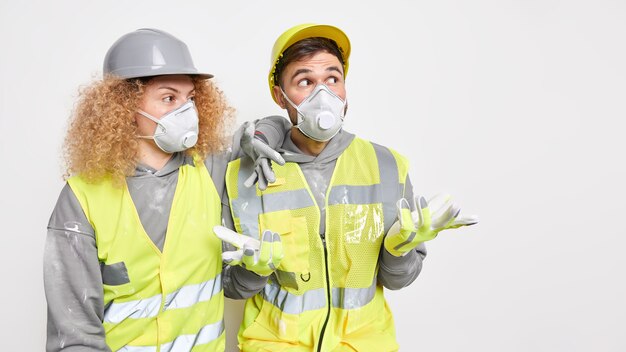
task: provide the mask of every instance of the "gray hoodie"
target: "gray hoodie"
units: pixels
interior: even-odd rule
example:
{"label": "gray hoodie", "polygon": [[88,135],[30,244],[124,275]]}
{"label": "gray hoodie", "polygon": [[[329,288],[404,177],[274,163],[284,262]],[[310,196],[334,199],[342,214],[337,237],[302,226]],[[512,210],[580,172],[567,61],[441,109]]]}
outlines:
{"label": "gray hoodie", "polygon": [[[49,221],[44,254],[44,286],[48,306],[47,351],[110,351],[105,342],[105,333],[102,323],[105,309],[104,304],[103,280],[108,274],[106,267],[101,267],[98,257],[94,230],[87,219],[72,189],[66,184],[62,190]],[[134,176],[126,178],[127,185],[141,222],[146,232],[157,247],[163,249],[170,211],[178,179],[179,168],[186,164],[193,165],[192,158],[176,152],[161,170],[156,170],[146,165],[137,165]],[[226,297],[240,299],[250,297],[264,287],[267,279],[240,267],[224,266],[222,274],[224,293]],[[228,161],[240,156],[239,145],[235,142],[233,149],[224,154],[208,156],[204,163],[222,199],[223,211],[229,214],[228,202],[224,186],[225,171]],[[243,130],[239,129],[233,139],[238,142]],[[278,141],[269,141],[275,145],[282,143],[282,135]],[[207,253],[207,255],[221,255],[218,253]]]}
{"label": "gray hoodie", "polygon": [[[283,139],[282,148],[278,149],[286,161],[298,163],[302,171],[320,210],[320,237],[325,237],[325,197],[337,160],[356,136],[342,129],[335,137],[333,137],[318,156],[311,156],[303,153],[293,142],[291,138],[291,122],[282,116],[271,116],[259,121],[256,129],[262,129],[266,137],[273,142]],[[382,245],[379,260],[378,282],[390,290],[396,290],[407,286],[415,280],[421,271],[422,262],[426,255],[426,247],[422,244],[401,258],[391,255]],[[411,182],[408,176],[405,182],[405,198],[413,199],[413,191]],[[231,214],[225,211],[223,215],[226,223],[232,224]]]}
{"label": "gray hoodie", "polygon": [[[44,255],[44,281],[48,310],[47,351],[110,351],[105,342],[105,335],[102,323],[105,310],[102,284],[104,271],[98,260],[95,234],[71,188],[66,184],[62,190],[49,222]],[[160,171],[144,165],[137,165],[135,175],[126,179],[130,194],[146,232],[159,249],[163,248],[166,230],[180,166],[192,163],[191,159],[177,152]],[[337,159],[355,136],[346,132],[340,132],[317,157],[306,156],[291,142],[290,133],[291,124],[283,117],[275,116],[258,121],[256,128],[264,133],[271,146],[282,145],[281,151],[286,160],[298,162],[318,203],[323,206],[325,193]],[[395,258],[382,248],[378,281],[389,289],[398,289],[411,283],[420,272],[422,260],[426,254],[425,248],[422,245],[402,258]],[[251,297],[265,286],[267,279],[239,267],[225,266],[222,273],[224,294],[228,297],[239,299]],[[227,154],[210,156],[204,161],[218,192],[222,196],[223,218],[226,226],[233,228],[224,182],[225,169],[228,161],[240,156],[239,146],[235,144]],[[242,132],[241,128],[235,135],[234,140],[238,141]],[[411,190],[410,183],[407,177],[406,189]],[[325,209],[320,209],[323,217]],[[320,235],[324,235],[323,227]]]}

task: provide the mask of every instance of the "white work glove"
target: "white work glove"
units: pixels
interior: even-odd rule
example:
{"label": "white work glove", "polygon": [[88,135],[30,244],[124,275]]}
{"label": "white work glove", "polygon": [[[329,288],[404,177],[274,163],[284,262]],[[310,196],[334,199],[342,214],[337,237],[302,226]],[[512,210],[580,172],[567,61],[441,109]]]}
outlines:
{"label": "white work glove", "polygon": [[262,139],[255,134],[255,128],[254,124],[248,121],[244,123],[244,131],[240,141],[241,147],[244,153],[254,161],[255,168],[251,175],[246,180],[243,184],[247,187],[252,187],[258,180],[258,186],[260,190],[265,190],[268,184],[276,181],[275,175],[271,167],[271,160],[281,165],[285,165],[285,161],[280,154],[273,149]]}
{"label": "white work glove", "polygon": [[240,234],[222,226],[215,226],[213,229],[218,238],[225,242],[229,243],[237,248],[237,250],[224,252],[222,254],[223,263],[224,262],[231,266],[238,265],[261,276],[268,276],[272,274],[279,265],[283,257],[283,250],[280,235],[268,230],[264,231],[261,242],[257,239]]}
{"label": "white work glove", "polygon": [[[457,205],[453,203],[450,196],[446,195],[437,196],[427,202],[424,197],[415,197],[414,201],[416,210],[411,214],[408,201],[404,198],[397,201],[398,221],[393,224],[384,240],[384,246],[388,252],[397,257],[403,256],[421,243],[427,241],[434,239],[440,231],[477,224],[479,220],[477,216],[458,217],[460,209]],[[433,210],[429,204],[433,206]]]}

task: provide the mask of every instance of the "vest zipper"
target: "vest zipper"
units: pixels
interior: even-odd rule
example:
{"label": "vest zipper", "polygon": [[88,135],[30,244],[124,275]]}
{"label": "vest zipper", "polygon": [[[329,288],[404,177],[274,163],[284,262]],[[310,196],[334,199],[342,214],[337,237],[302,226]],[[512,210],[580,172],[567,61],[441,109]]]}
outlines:
{"label": "vest zipper", "polygon": [[322,327],[317,351],[321,352],[322,344],[324,336],[325,330],[327,326],[330,317],[332,301],[331,303],[331,296],[329,276],[328,265],[328,255],[325,238],[322,234],[321,238],[323,245],[324,250],[325,268],[326,278],[327,300],[327,313],[325,321]]}

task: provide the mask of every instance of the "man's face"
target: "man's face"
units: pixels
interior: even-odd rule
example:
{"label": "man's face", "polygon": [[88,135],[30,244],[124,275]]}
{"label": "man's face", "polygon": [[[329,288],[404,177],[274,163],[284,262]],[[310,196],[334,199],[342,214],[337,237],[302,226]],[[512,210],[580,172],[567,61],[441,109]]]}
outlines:
{"label": "man's face", "polygon": [[[284,92],[295,105],[299,105],[305,98],[309,96],[317,84],[324,84],[343,100],[345,101],[346,97],[345,84],[342,65],[337,57],[327,52],[319,52],[311,57],[302,60],[289,63],[284,69],[281,78]],[[287,109],[291,122],[297,124],[297,112],[286,100],[280,91],[280,86],[274,86],[274,92],[280,106]]]}

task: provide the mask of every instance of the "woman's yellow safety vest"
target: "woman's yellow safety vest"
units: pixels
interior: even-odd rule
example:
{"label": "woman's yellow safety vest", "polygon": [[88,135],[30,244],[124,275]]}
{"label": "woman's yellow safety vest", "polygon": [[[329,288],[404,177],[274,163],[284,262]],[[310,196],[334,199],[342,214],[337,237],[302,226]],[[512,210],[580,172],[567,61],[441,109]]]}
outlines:
{"label": "woman's yellow safety vest", "polygon": [[212,232],[213,226],[221,224],[221,201],[205,166],[200,160],[193,165],[180,166],[177,186],[173,200],[163,250],[159,250],[145,232],[126,185],[115,188],[110,181],[88,183],[80,177],[72,177],[68,181],[95,232],[99,260],[103,268],[126,269],[127,279],[113,284],[103,283],[105,308],[103,323],[106,335],[106,342],[113,351],[119,350],[136,352],[153,351],[223,351],[225,347],[223,316],[224,301],[221,278],[221,242]]}
{"label": "woman's yellow safety vest", "polygon": [[396,202],[404,195],[404,185],[408,170],[408,161],[394,151],[356,137],[338,159],[326,195],[326,231],[323,239],[320,235],[320,211],[298,164],[288,162],[283,166],[273,165],[277,180],[264,191],[245,187],[244,182],[254,166],[249,159],[239,159],[230,163],[227,172],[227,188],[235,226],[240,233],[258,238],[262,230],[269,229],[281,235],[285,256],[263,291],[246,302],[244,318],[239,334],[240,347],[244,351],[393,351],[398,349],[392,316],[383,295],[383,288],[377,282],[378,260],[384,235],[396,219]]}

